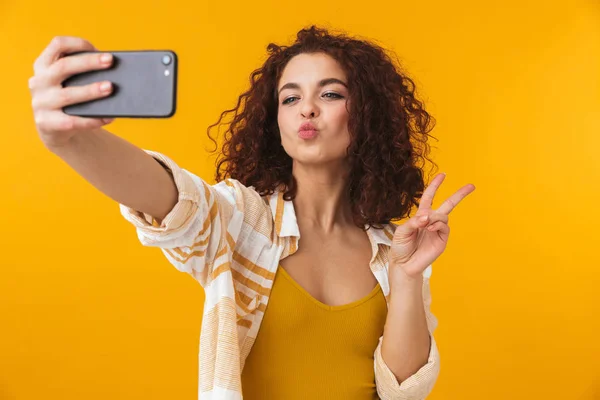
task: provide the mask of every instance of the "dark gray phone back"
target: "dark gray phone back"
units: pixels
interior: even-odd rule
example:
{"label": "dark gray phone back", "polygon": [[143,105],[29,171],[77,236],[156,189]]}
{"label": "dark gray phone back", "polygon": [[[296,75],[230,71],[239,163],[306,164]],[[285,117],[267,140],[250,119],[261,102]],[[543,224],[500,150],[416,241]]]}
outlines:
{"label": "dark gray phone back", "polygon": [[87,117],[98,117],[113,118],[117,117],[140,118],[162,118],[171,117],[176,112],[177,64],[177,56],[175,52],[168,50],[145,50],[143,51],[110,51],[113,56],[113,64],[109,69],[86,72],[72,76],[63,82],[63,87],[85,85],[95,82],[107,80],[113,82],[113,91],[110,96],[92,101],[70,105],[62,109],[66,114]]}

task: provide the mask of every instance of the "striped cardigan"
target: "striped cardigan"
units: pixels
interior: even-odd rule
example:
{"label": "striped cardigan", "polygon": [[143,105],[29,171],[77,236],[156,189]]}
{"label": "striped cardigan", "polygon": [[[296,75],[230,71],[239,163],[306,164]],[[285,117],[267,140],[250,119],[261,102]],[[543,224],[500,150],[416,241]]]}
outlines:
{"label": "striped cardigan", "polygon": [[[257,336],[280,260],[294,253],[298,249],[300,234],[292,201],[284,201],[281,190],[269,196],[261,196],[251,187],[246,187],[236,180],[228,179],[212,185],[179,166],[167,156],[150,150],[144,150],[171,173],[178,189],[178,202],[160,224],[151,216],[120,204],[121,215],[134,226],[141,245],[159,248],[170,263],[180,271],[191,275],[205,290],[205,298],[199,347],[199,370],[198,395],[200,400],[242,400],[241,372]],[[401,399],[424,399],[431,391],[439,373],[439,356],[435,340],[432,335],[428,362],[413,375],[400,383],[382,359],[381,353],[382,335],[374,353],[374,372],[378,395],[384,400]],[[367,231],[372,250],[370,268],[379,283],[388,302],[390,291],[387,271],[388,263],[387,258],[395,225],[389,224],[383,229],[371,229]],[[429,278],[432,270],[430,265],[424,273],[423,295],[428,327],[431,335],[437,325],[437,320],[430,312]]]}

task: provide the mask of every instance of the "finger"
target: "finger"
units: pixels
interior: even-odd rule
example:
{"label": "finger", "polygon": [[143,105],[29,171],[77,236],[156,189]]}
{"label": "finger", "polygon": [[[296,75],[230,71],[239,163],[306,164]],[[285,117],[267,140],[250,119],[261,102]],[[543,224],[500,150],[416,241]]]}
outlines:
{"label": "finger", "polygon": [[63,57],[51,65],[47,71],[47,77],[49,85],[56,85],[61,83],[69,77],[76,74],[89,71],[106,69],[112,65],[113,57],[111,53],[100,53],[89,53]]}
{"label": "finger", "polygon": [[49,67],[52,63],[65,54],[81,51],[95,51],[96,49],[91,43],[84,39],[78,37],[64,36],[58,36],[53,38],[49,45],[46,47],[34,63],[34,70],[37,74],[41,69]]}
{"label": "finger", "polygon": [[36,114],[36,125],[45,131],[52,132],[59,132],[64,131],[97,129],[111,122],[111,119],[103,118],[90,118],[71,116],[66,114],[61,111],[47,111]]}
{"label": "finger", "polygon": [[416,231],[420,229],[425,227],[429,222],[429,214],[418,214],[409,219],[408,221],[401,225],[396,229],[396,235],[399,237],[407,237],[411,235]]}
{"label": "finger", "polygon": [[445,214],[449,214],[459,203],[463,199],[469,194],[475,190],[475,185],[469,184],[460,189],[443,203],[436,211],[437,212]]}
{"label": "finger", "polygon": [[432,232],[433,233],[437,233],[444,242],[448,242],[449,235],[450,231],[450,227],[442,222],[438,222],[434,224],[433,224],[430,230],[428,227],[428,231]]}
{"label": "finger", "polygon": [[441,222],[447,224],[449,220],[449,216],[447,215],[436,211],[429,214],[429,217],[426,225],[428,226],[438,222]]}
{"label": "finger", "polygon": [[434,231],[438,231],[449,232],[449,228],[448,224],[442,221],[438,221],[430,225],[426,228],[427,230],[432,232]]}
{"label": "finger", "polygon": [[28,85],[31,93],[35,93],[41,89],[44,89],[52,86],[52,78],[46,69],[45,71],[39,73],[29,78]]}
{"label": "finger", "polygon": [[447,215],[435,212],[433,213],[417,214],[410,219],[404,224],[399,227],[400,231],[398,235],[405,237],[409,236],[419,229],[423,229],[438,222],[447,223],[449,218]]}
{"label": "finger", "polygon": [[434,178],[424,192],[421,198],[419,208],[424,210],[431,209],[432,207],[434,197],[437,190],[445,178],[446,174],[444,173],[440,173]]}
{"label": "finger", "polygon": [[38,85],[37,83],[39,78],[34,75],[28,79],[28,87],[33,94],[34,89],[36,89]]}
{"label": "finger", "polygon": [[75,86],[63,88],[58,87],[49,89],[40,93],[32,99],[32,106],[34,110],[41,110],[45,109],[56,110],[60,110],[66,106],[102,98],[108,96],[112,91],[112,85],[110,81],[104,81],[82,86]]}

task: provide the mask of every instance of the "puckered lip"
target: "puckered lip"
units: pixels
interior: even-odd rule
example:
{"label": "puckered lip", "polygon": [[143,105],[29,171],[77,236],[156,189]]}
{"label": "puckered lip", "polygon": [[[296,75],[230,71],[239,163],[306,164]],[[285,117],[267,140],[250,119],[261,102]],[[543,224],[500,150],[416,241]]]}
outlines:
{"label": "puckered lip", "polygon": [[315,125],[310,122],[306,122],[302,124],[299,129],[299,132],[302,131],[312,130],[317,131],[317,129]]}

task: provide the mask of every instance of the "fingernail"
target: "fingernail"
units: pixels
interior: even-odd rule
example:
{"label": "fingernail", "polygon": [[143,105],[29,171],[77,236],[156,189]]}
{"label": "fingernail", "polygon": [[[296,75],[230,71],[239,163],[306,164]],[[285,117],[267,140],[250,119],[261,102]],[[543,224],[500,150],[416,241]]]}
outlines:
{"label": "fingernail", "polygon": [[101,55],[100,59],[102,63],[109,63],[112,59],[112,54],[108,53]]}
{"label": "fingernail", "polygon": [[103,82],[100,86],[100,90],[103,92],[107,92],[109,91],[111,87],[111,83],[109,82]]}
{"label": "fingernail", "polygon": [[428,217],[426,214],[425,216],[421,216],[419,219],[420,222],[424,222],[427,221]]}

